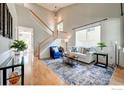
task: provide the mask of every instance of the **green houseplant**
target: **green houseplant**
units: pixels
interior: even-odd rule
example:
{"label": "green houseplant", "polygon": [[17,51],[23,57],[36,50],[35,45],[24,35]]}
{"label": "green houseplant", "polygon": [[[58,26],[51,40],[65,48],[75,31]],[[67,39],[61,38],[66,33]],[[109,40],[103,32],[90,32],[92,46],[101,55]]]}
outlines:
{"label": "green houseplant", "polygon": [[14,48],[16,51],[15,52],[19,54],[20,51],[25,51],[23,50],[27,49],[27,47],[26,43],[22,40],[15,40],[11,46],[10,47],[10,48]]}
{"label": "green houseplant", "polygon": [[104,43],[106,42],[101,42],[97,43],[98,47],[100,47],[101,49],[102,51],[104,47],[106,47],[108,46]]}

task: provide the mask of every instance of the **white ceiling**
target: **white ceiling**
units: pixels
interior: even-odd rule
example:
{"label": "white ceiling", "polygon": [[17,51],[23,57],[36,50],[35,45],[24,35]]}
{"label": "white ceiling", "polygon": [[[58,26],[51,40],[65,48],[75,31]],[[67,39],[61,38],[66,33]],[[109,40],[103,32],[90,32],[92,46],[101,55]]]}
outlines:
{"label": "white ceiling", "polygon": [[71,3],[39,3],[37,4],[51,11],[54,11],[55,12],[62,8],[73,4]]}

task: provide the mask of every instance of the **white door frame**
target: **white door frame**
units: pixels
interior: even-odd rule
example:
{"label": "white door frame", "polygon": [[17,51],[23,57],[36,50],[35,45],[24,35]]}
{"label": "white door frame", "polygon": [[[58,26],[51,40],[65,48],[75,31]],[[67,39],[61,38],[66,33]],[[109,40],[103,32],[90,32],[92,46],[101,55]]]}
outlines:
{"label": "white door frame", "polygon": [[30,27],[22,26],[18,26],[17,35],[17,39],[19,39],[19,30],[22,29],[23,31],[23,28],[25,32],[28,32],[30,30],[32,34],[32,38],[31,36],[32,40],[31,43],[32,41],[32,46],[33,50],[32,48],[33,51],[32,51],[34,55],[34,29]]}

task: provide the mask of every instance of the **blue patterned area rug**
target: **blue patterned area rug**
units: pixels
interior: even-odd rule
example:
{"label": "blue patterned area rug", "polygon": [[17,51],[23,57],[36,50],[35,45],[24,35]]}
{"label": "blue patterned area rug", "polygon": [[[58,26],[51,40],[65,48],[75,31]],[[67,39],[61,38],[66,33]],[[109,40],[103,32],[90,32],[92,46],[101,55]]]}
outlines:
{"label": "blue patterned area rug", "polygon": [[110,81],[112,75],[114,71],[115,70],[110,67],[106,68],[108,69],[96,66],[93,64],[85,64],[80,62],[76,62],[76,65],[73,67],[70,66],[64,63],[63,63],[62,59],[58,59],[54,60],[44,60],[43,62],[48,65],[48,67],[52,69],[57,75],[69,85],[108,85]]}

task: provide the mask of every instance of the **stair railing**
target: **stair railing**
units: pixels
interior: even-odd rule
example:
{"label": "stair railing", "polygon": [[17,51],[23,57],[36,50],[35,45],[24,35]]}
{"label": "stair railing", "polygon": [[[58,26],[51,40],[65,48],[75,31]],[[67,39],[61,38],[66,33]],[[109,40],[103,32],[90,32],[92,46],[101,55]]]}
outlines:
{"label": "stair railing", "polygon": [[[58,35],[58,30],[57,33],[57,38],[55,34],[54,36],[55,32],[55,31],[51,30],[51,28],[49,28],[49,27],[38,15],[34,12],[32,11],[34,10],[32,10],[28,8],[27,8],[34,17],[38,20],[39,20],[39,22],[45,26],[51,33],[52,31],[52,36],[46,38],[38,44],[38,48],[36,49],[36,53],[35,53],[37,57],[38,55],[38,59],[40,59],[40,55],[41,47],[42,43],[44,45],[43,43],[47,41],[50,37],[56,37],[57,39]],[[38,54],[37,55],[37,53],[38,53]]]}
{"label": "stair railing", "polygon": [[31,13],[34,17],[38,19],[40,23],[41,23],[51,32],[52,32],[53,35],[54,31],[52,29],[51,31],[51,27],[50,29],[49,27],[38,15],[34,12],[32,11],[34,10],[32,10],[28,8],[27,8]]}

